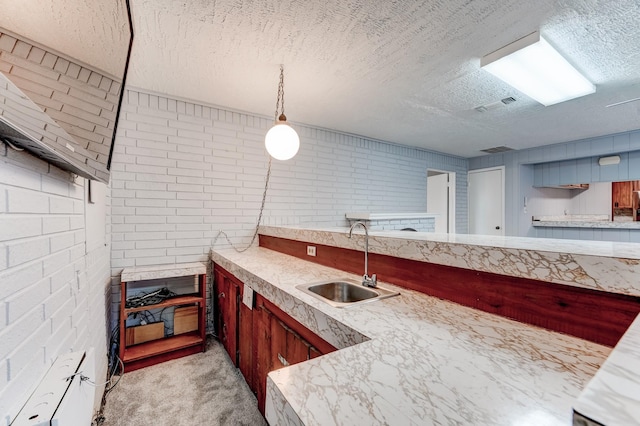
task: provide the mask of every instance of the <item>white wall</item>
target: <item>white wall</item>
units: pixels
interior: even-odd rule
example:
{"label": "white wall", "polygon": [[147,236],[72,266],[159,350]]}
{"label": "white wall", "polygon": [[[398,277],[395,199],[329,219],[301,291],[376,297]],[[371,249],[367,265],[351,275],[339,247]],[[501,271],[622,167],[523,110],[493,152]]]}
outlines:
{"label": "white wall", "polygon": [[571,199],[571,204],[569,207],[569,214],[586,214],[591,215],[595,214],[600,215],[611,215],[611,209],[612,191],[611,183],[591,183],[588,189],[583,191],[577,190],[571,191],[576,193]]}
{"label": "white wall", "polygon": [[573,189],[539,188],[533,188],[531,194],[528,198],[528,205],[531,215],[536,216],[545,215],[543,216],[570,215],[611,215],[611,183],[591,183],[587,190]]}
{"label": "white wall", "polygon": [[[97,377],[93,378],[96,383],[105,382],[107,366],[107,308],[110,304],[110,257],[109,200],[108,189],[103,186],[96,190],[96,204],[86,205],[86,181],[34,157],[30,153],[13,151],[0,141],[0,425],[9,424],[58,355],[72,351],[95,349]],[[108,138],[106,128],[113,125],[114,113],[104,104],[104,99],[117,97],[119,85],[93,71],[25,42],[3,34],[0,38],[0,70],[81,143],[96,156],[109,154],[99,142]],[[95,410],[99,407],[104,386],[95,388]],[[89,103],[82,102],[78,97],[89,99]]]}
{"label": "white wall", "polygon": [[[105,303],[109,287],[109,246],[104,244],[87,253],[85,249],[85,181],[81,178],[74,180],[70,173],[62,171],[24,152],[16,152],[1,144],[0,149],[0,343],[0,424],[9,424],[57,356],[70,351],[96,349],[98,377],[96,382],[102,382],[106,376],[106,337],[107,333]],[[104,387],[95,389],[98,404]]]}
{"label": "white wall", "polygon": [[[258,217],[268,160],[263,140],[273,120],[129,89],[125,97],[112,166],[112,265],[114,302],[119,292],[119,275],[123,267],[131,266],[205,260],[219,230],[223,230],[241,247],[248,243]],[[458,177],[458,230],[466,230],[466,159],[294,124],[301,138],[300,152],[288,162],[273,160],[270,184],[262,223],[273,225],[289,224],[298,225],[346,226],[345,213],[356,211],[383,212],[418,212],[426,210],[427,168],[456,172]],[[219,239],[216,247],[226,246],[224,239]]]}

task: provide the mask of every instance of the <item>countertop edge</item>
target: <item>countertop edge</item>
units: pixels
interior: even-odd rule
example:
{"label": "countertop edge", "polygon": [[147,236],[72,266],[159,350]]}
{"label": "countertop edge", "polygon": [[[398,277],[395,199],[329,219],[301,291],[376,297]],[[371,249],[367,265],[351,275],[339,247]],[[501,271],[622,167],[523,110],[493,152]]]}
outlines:
{"label": "countertop edge", "polygon": [[192,262],[190,263],[171,264],[161,265],[155,265],[143,266],[124,268],[121,273],[121,281],[126,282],[157,279],[168,278],[173,278],[206,274],[206,265],[202,262]]}
{"label": "countertop edge", "polygon": [[635,425],[640,424],[640,314],[628,329],[597,372],[587,385],[574,404],[574,409],[577,413],[603,425]]}
{"label": "countertop edge", "polygon": [[[605,243],[534,238],[473,236],[465,235],[433,234],[422,232],[405,233],[391,231],[369,232],[369,252],[406,259],[498,274],[633,296],[640,296],[640,283],[637,279],[640,274],[640,243]],[[365,248],[363,238],[348,238],[348,228],[311,229],[292,227],[261,226],[258,232],[262,235],[361,251]],[[591,252],[590,247],[598,247],[596,254]],[[527,248],[527,243],[535,248]]]}
{"label": "countertop edge", "polygon": [[624,222],[602,221],[575,221],[567,220],[569,221],[552,220],[537,220],[532,221],[532,227],[567,227],[584,228],[607,229],[621,229],[640,230],[640,222]]}

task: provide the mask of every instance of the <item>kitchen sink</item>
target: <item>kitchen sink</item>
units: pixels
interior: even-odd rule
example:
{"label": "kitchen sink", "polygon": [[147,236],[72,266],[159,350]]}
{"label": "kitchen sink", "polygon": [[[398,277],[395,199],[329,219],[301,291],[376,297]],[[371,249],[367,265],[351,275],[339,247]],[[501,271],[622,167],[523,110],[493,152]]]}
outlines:
{"label": "kitchen sink", "polygon": [[363,286],[361,283],[353,279],[345,278],[298,285],[296,288],[327,303],[332,306],[337,307],[347,307],[359,304],[399,295],[401,293],[378,287],[372,288]]}

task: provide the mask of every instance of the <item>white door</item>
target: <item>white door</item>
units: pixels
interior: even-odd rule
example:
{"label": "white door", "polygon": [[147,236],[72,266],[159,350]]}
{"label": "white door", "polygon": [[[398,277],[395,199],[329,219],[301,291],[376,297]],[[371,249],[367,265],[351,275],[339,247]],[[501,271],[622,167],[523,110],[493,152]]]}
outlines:
{"label": "white door", "polygon": [[435,219],[435,233],[448,233],[448,174],[443,173],[428,175],[427,190],[427,212],[432,213],[437,215]]}
{"label": "white door", "polygon": [[504,167],[493,168],[469,171],[468,178],[469,234],[495,235],[504,235]]}

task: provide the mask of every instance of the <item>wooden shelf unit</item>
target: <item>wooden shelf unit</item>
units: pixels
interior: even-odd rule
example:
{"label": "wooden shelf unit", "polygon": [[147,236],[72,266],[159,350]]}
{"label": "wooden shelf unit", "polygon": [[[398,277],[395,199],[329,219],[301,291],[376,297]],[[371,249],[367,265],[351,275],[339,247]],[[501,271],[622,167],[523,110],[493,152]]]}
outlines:
{"label": "wooden shelf unit", "polygon": [[151,309],[160,309],[164,308],[189,304],[194,304],[202,302],[203,297],[191,295],[187,295],[185,296],[180,296],[168,299],[160,303],[152,305],[148,305],[132,308],[125,308],[124,311],[126,315]]}
{"label": "wooden shelf unit", "polygon": [[[127,372],[169,360],[196,353],[206,351],[206,266],[200,262],[183,264],[150,266],[124,269],[121,275],[121,282],[119,354]],[[198,307],[198,330],[137,344],[127,346],[125,337],[126,333],[126,320],[129,314],[149,310],[180,306],[193,305]],[[196,294],[182,295],[165,300],[160,303],[130,308],[126,308],[127,289],[128,283],[150,280],[177,278],[188,276],[198,276],[198,290]]]}

